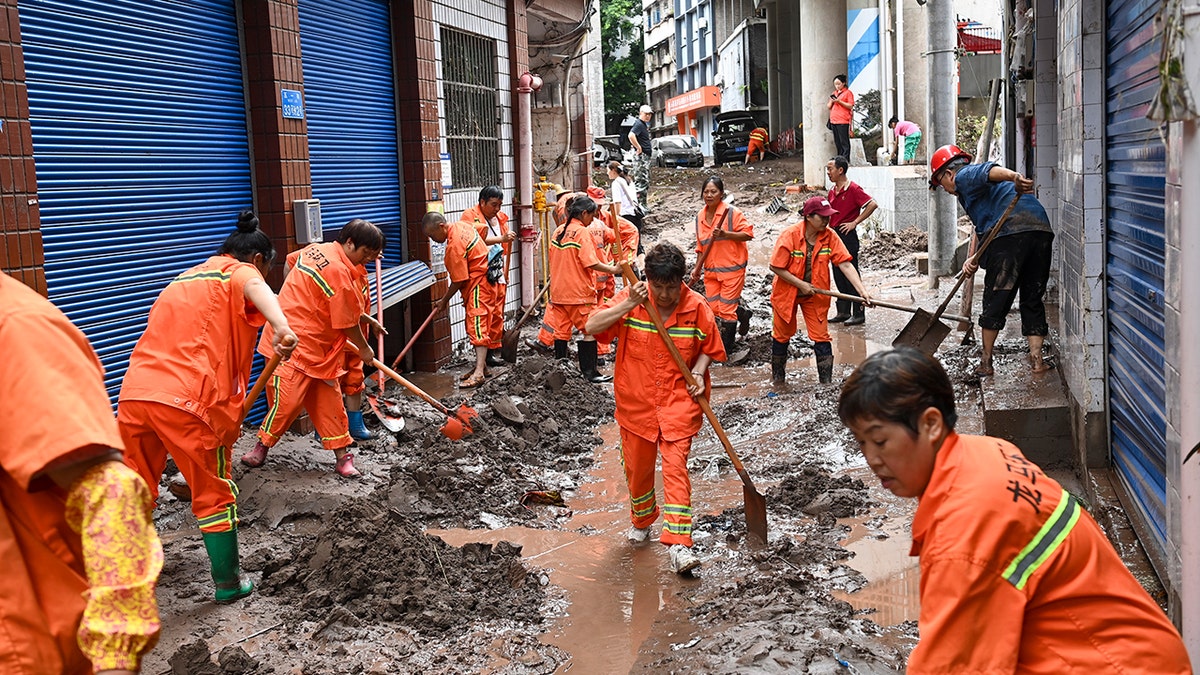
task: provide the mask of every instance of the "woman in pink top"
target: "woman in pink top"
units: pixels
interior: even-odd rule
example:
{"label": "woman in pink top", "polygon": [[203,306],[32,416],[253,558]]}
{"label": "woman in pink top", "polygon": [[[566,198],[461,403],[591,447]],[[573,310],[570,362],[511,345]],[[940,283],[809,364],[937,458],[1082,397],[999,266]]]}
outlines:
{"label": "woman in pink top", "polygon": [[[913,161],[916,155],[916,151],[922,136],[919,126],[912,122],[905,120],[901,120],[897,117],[892,117],[889,121],[889,128],[893,129],[896,139],[904,138],[902,163],[907,164]],[[899,148],[897,148],[895,154],[899,155]]]}

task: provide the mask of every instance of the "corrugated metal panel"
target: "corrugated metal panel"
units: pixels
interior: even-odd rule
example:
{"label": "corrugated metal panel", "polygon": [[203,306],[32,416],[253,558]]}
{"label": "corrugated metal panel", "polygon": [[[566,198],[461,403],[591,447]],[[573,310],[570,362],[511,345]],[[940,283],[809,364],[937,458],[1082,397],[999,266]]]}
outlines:
{"label": "corrugated metal panel", "polygon": [[363,217],[383,227],[389,241],[385,253],[385,265],[395,265],[404,260],[401,248],[401,194],[389,3],[382,0],[300,0],[299,11],[305,99],[313,195],[321,201],[323,225],[329,233],[335,232],[352,218]]}
{"label": "corrugated metal panel", "polygon": [[[421,261],[415,260],[404,264],[384,270],[382,274],[383,296],[383,308],[387,309],[435,283],[437,277],[427,264]],[[375,298],[375,272],[368,272],[368,280],[371,290],[372,304]]]}
{"label": "corrugated metal panel", "polygon": [[1165,230],[1164,219],[1166,154],[1158,126],[1144,117],[1157,87],[1161,38],[1153,22],[1162,0],[1125,0],[1108,3],[1106,98],[1106,295],[1108,307],[1108,382],[1111,425],[1110,443],[1114,465],[1130,492],[1155,540],[1142,543],[1165,551],[1166,536],[1165,491],[1165,442],[1164,303]]}
{"label": "corrugated metal panel", "polygon": [[158,293],[175,275],[211,255],[235,224],[238,211],[252,204],[249,157],[236,18],[232,0],[168,0],[151,3],[123,0],[38,0],[19,3],[49,297],[88,336],[106,368],[106,385],[114,400],[134,345],[145,326],[145,316]]}

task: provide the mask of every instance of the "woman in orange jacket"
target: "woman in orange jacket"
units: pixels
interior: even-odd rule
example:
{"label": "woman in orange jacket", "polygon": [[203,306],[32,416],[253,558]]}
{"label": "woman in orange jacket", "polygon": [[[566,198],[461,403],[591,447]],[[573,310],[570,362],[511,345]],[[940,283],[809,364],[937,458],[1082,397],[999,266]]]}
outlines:
{"label": "woman in orange jacket", "polygon": [[142,476],[155,499],[168,454],[172,457],[192,490],[192,507],[208,552],[217,602],[228,602],[249,594],[254,585],[239,572],[237,490],[230,471],[231,449],[240,434],[243,409],[259,327],[268,322],[274,327],[276,348],[285,356],[291,353],[296,339],[274,294],[263,279],[276,253],[251,210],[241,212],[235,233],[230,234],[214,256],[178,276],[163,290],[150,311],[145,332],[134,348],[119,396],[118,423],[126,450],[124,462]]}
{"label": "woman in orange jacket", "polygon": [[838,414],[855,435],[870,468],[893,495],[920,499],[912,525],[912,555],[920,556],[920,640],[909,659],[908,673],[1093,673],[1166,674],[1191,673],[1187,653],[1177,630],[1126,568],[1100,528],[1078,501],[1011,444],[997,438],[956,434],[955,390],[939,362],[910,347],[872,354],[843,384]]}
{"label": "woman in orange jacket", "polygon": [[696,272],[704,275],[704,294],[718,321],[720,335],[730,363],[735,364],[744,359],[748,352],[734,353],[737,332],[746,335],[749,328],[750,310],[742,306],[741,299],[748,262],[748,242],[754,238],[753,227],[741,210],[724,202],[725,190],[722,178],[714,175],[707,178],[702,186],[702,195],[705,205],[697,214],[695,226],[697,242],[695,249],[698,257],[708,250],[703,262],[703,269]]}

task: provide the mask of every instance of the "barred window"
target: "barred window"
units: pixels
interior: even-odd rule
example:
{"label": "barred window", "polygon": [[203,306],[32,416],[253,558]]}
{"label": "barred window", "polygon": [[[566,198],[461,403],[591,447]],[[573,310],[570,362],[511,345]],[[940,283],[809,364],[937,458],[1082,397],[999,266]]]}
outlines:
{"label": "barred window", "polygon": [[440,33],[441,39],[446,136],[454,188],[476,188],[499,184],[499,115],[496,86],[497,77],[496,44],[493,40],[442,26]]}

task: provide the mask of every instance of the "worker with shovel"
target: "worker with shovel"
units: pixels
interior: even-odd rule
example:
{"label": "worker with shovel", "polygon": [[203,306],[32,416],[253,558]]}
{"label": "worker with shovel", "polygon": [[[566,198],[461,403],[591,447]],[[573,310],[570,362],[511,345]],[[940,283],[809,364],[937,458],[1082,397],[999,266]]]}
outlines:
{"label": "worker with shovel", "polygon": [[837,408],[840,419],[854,433],[868,465],[886,489],[899,497],[920,499],[912,523],[912,552],[920,561],[920,640],[908,659],[908,673],[1192,673],[1181,635],[1130,572],[1085,507],[1010,443],[997,438],[957,434],[954,387],[938,361],[915,349],[904,347],[871,355],[844,383]]}
{"label": "worker with shovel", "polygon": [[971,248],[974,252],[980,238],[987,235],[1016,198],[1015,206],[976,267],[969,258],[963,268],[963,274],[974,275],[979,266],[985,269],[982,312],[978,321],[982,336],[982,357],[975,374],[986,376],[993,374],[993,348],[999,332],[1005,326],[1007,314],[1019,291],[1022,332],[1028,342],[1032,371],[1037,374],[1052,368],[1043,360],[1042,349],[1048,327],[1043,299],[1050,271],[1054,235],[1045,209],[1033,194],[1033,181],[1016,172],[991,162],[971,164],[972,156],[953,145],[945,145],[935,152],[930,163],[930,190],[940,187],[957,198],[975,226]]}
{"label": "worker with shovel", "polygon": [[483,242],[483,238],[471,223],[463,221],[449,223],[443,214],[429,211],[422,219],[423,231],[432,241],[445,244],[444,263],[451,283],[444,295],[434,303],[433,312],[438,313],[445,312],[454,293],[460,293],[463,304],[466,334],[474,349],[475,357],[474,367],[462,375],[459,386],[465,388],[481,386],[490,372],[485,361],[489,353],[490,333],[491,291],[487,280],[488,262],[488,248]]}
{"label": "worker with shovel", "polygon": [[771,303],[773,312],[771,365],[773,382],[781,384],[785,381],[789,342],[797,328],[797,314],[802,312],[808,334],[812,341],[819,382],[824,384],[831,383],[834,360],[828,326],[829,296],[817,293],[813,289],[828,291],[830,287],[830,264],[835,265],[845,274],[866,304],[870,305],[870,297],[852,263],[852,257],[839,237],[829,229],[830,218],[837,213],[825,197],[815,196],[806,200],[802,212],[805,220],[783,229],[777,240],[770,261],[770,268],[774,275]]}
{"label": "worker with shovel", "polygon": [[743,361],[749,351],[734,352],[737,333],[744,335],[748,332],[751,312],[740,304],[748,261],[748,242],[754,238],[754,229],[741,210],[726,203],[723,179],[714,175],[707,178],[702,185],[702,195],[705,206],[698,212],[695,226],[696,230],[698,263],[693,275],[703,274],[705,296],[717,319],[722,340],[731,365]]}
{"label": "worker with shovel", "polygon": [[161,293],[149,313],[146,329],[133,350],[119,396],[117,420],[125,447],[125,463],[141,475],[155,500],[169,453],[190,488],[192,507],[210,560],[216,602],[229,602],[249,594],[254,584],[241,575],[239,563],[237,489],[231,477],[231,450],[240,433],[258,328],[269,322],[274,332],[272,347],[285,356],[292,353],[296,338],[273,291],[263,279],[276,253],[270,238],[258,228],[258,218],[248,209],[240,214],[236,231],[229,235],[215,256],[177,276]]}
{"label": "worker with shovel", "polygon": [[29,287],[0,271],[0,354],[4,354],[4,369],[0,379],[0,557],[0,672],[34,675],[137,672],[143,657],[158,641],[160,625],[155,589],[163,563],[162,547],[152,521],[153,502],[143,480],[120,460],[121,439],[103,383],[103,368],[85,337],[57,308]]}
{"label": "worker with shovel", "polygon": [[507,297],[507,280],[512,243],[516,238],[516,233],[508,228],[508,214],[502,211],[504,192],[499,186],[491,185],[480,190],[477,204],[463,212],[460,219],[473,225],[488,249],[488,259],[487,284],[482,287],[486,294],[485,301],[488,307],[486,367],[496,367],[506,365],[500,356],[504,327],[505,305]]}
{"label": "worker with shovel", "polygon": [[[255,447],[240,459],[244,465],[254,468],[264,465],[269,451],[280,439],[303,409],[307,411],[324,447],[336,455],[335,471],[344,478],[360,475],[347,448],[353,443],[339,381],[346,371],[345,349],[356,350],[365,364],[374,360],[374,352],[359,325],[363,312],[361,286],[356,285],[354,268],[374,260],[381,254],[386,242],[385,234],[375,225],[363,219],[353,219],[343,226],[335,242],[311,244],[303,249],[292,272],[287,276],[279,295],[280,304],[299,339],[299,344],[288,361],[281,364],[267,386],[268,412],[261,425]],[[275,354],[275,330],[269,325],[264,328],[257,351],[268,359]]]}
{"label": "worker with shovel", "polygon": [[[661,242],[648,251],[644,261],[647,280],[623,289],[610,301],[589,316],[586,329],[600,339],[618,339],[615,374],[616,419],[620,427],[621,455],[630,495],[632,525],[627,537],[634,543],[646,542],[660,511],[655,495],[655,460],[662,455],[664,496],[661,544],[668,546],[671,568],[680,575],[702,564],[692,550],[691,484],[686,465],[692,441],[701,428],[703,413],[694,395],[708,395],[711,388],[707,370],[710,362],[724,360],[725,354],[713,312],[702,296],[684,285],[685,264],[682,252],[671,243]],[[699,386],[690,388],[642,303],[649,298],[661,316],[665,327]]]}

